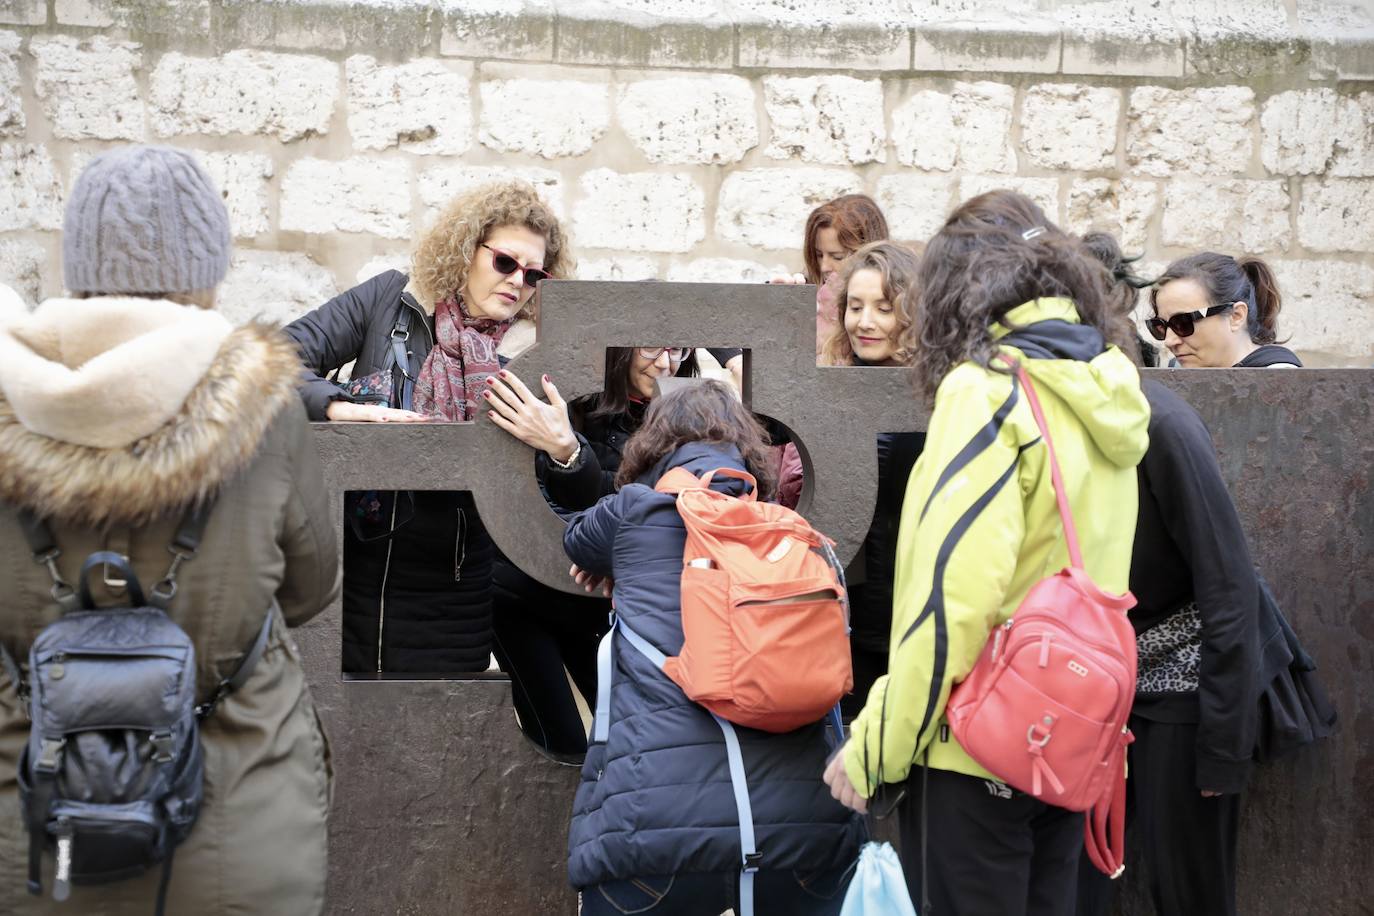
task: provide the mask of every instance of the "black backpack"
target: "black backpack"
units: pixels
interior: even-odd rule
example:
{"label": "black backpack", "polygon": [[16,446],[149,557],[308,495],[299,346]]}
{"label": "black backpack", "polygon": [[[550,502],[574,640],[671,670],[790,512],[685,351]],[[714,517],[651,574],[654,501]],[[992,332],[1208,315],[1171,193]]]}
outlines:
{"label": "black backpack", "polygon": [[[211,505],[188,508],[169,550],[173,558],[166,575],[146,595],[125,556],[108,550],[94,553],[84,561],[76,590],[62,579],[55,562],[61,554],[46,523],[25,513],[20,519],[35,560],[48,568],[62,616],[40,632],[29,651],[26,681],[12,655],[0,645],[0,655],[31,721],[29,740],[21,757],[18,774],[21,808],[30,837],[28,891],[42,894],[41,861],[45,848],[56,851],[54,899],[66,900],[72,883],[97,884],[133,877],[160,863],[163,869],[155,910],[162,915],[174,850],[191,832],[203,800],[203,760],[198,728],[224,697],[247,681],[266,644],[273,616],[270,609],[249,653],[231,677],[221,681],[210,698],[198,705],[195,698],[196,656],[190,637],[165,613],[177,591],[176,576],[181,565],[195,558]],[[88,579],[97,570],[122,577],[129,602],[123,607],[95,608]]]}

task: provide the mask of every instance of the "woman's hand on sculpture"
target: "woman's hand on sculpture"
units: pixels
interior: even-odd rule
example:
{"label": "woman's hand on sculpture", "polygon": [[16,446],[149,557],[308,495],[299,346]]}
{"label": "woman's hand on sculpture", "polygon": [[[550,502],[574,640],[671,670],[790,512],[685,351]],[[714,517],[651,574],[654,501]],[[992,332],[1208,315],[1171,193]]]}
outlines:
{"label": "woman's hand on sculpture", "polygon": [[412,411],[371,404],[361,404],[343,400],[336,400],[329,403],[326,412],[327,420],[342,422],[415,422],[429,420],[425,415]]}
{"label": "woman's hand on sculpture", "polygon": [[778,275],[765,282],[771,285],[804,285],[807,281],[805,276],[799,273],[795,273],[788,275]]}
{"label": "woman's hand on sculpture", "polygon": [[832,756],[824,772],[823,780],[830,789],[832,796],[843,805],[861,814],[867,813],[867,801],[855,788],[844,765],[844,759],[847,744]]}
{"label": "woman's hand on sculpture", "polygon": [[577,449],[577,441],[572,429],[566,404],[557,389],[547,376],[543,376],[542,385],[549,402],[545,403],[534,396],[518,377],[503,370],[499,375],[488,379],[488,389],[484,396],[490,408],[489,415],[493,422],[532,448],[546,452],[559,462],[567,462]]}
{"label": "woman's hand on sculpture", "polygon": [[569,570],[569,574],[574,580],[576,584],[580,585],[589,593],[594,593],[599,589],[603,597],[611,598],[614,582],[608,577],[597,576],[579,568],[575,563]]}

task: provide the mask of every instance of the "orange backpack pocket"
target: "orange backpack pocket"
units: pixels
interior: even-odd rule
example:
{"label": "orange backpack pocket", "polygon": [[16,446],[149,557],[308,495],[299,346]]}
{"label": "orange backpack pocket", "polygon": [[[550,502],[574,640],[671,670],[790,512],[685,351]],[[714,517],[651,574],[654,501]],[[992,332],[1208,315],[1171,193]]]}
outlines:
{"label": "orange backpack pocket", "polygon": [[733,646],[732,679],[733,720],[771,730],[788,731],[814,721],[852,688],[852,673],[848,652],[835,652],[835,646],[847,644],[847,624],[839,593],[833,581],[820,577],[786,583],[743,584],[732,587],[729,604]]}

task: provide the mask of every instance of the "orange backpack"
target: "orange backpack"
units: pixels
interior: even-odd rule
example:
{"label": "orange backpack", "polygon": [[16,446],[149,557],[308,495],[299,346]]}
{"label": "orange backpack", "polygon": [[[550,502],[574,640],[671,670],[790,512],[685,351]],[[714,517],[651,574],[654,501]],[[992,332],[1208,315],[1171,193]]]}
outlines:
{"label": "orange backpack", "polygon": [[[677,507],[687,531],[681,587],[681,614],[684,642],[680,655],[664,660],[663,671],[693,700],[718,716],[736,724],[777,734],[820,721],[853,686],[848,637],[848,605],[842,570],[829,540],[793,510],[755,499],[756,480],[745,471],[724,467],[698,478],[684,468],[674,468],[659,480],[656,491],[677,495]],[[708,488],[715,477],[733,477],[748,483],[752,489],[739,499]]]}

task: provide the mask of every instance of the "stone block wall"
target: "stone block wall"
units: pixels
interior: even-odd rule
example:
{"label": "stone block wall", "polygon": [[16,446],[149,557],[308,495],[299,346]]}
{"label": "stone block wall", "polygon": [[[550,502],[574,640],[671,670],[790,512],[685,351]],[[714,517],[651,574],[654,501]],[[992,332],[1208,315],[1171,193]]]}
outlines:
{"label": "stone block wall", "polygon": [[1203,247],[1272,259],[1286,295],[1282,329],[1311,364],[1374,366],[1374,5],[1365,0],[826,0],[510,0],[0,0],[0,277],[31,301],[60,293],[60,231],[65,195],[91,154],[133,140],[194,149],[225,194],[238,249],[220,301],[235,318],[287,319],[383,268],[405,265],[412,241],[452,195],[485,180],[515,175],[534,183],[570,224],[583,278],[754,281],[800,269],[801,226],[811,207],[838,194],[863,190],[880,200],[899,239],[925,240],[956,202],[985,190],[1007,186],[1029,194],[1069,229],[1110,229],[1151,268]]}

